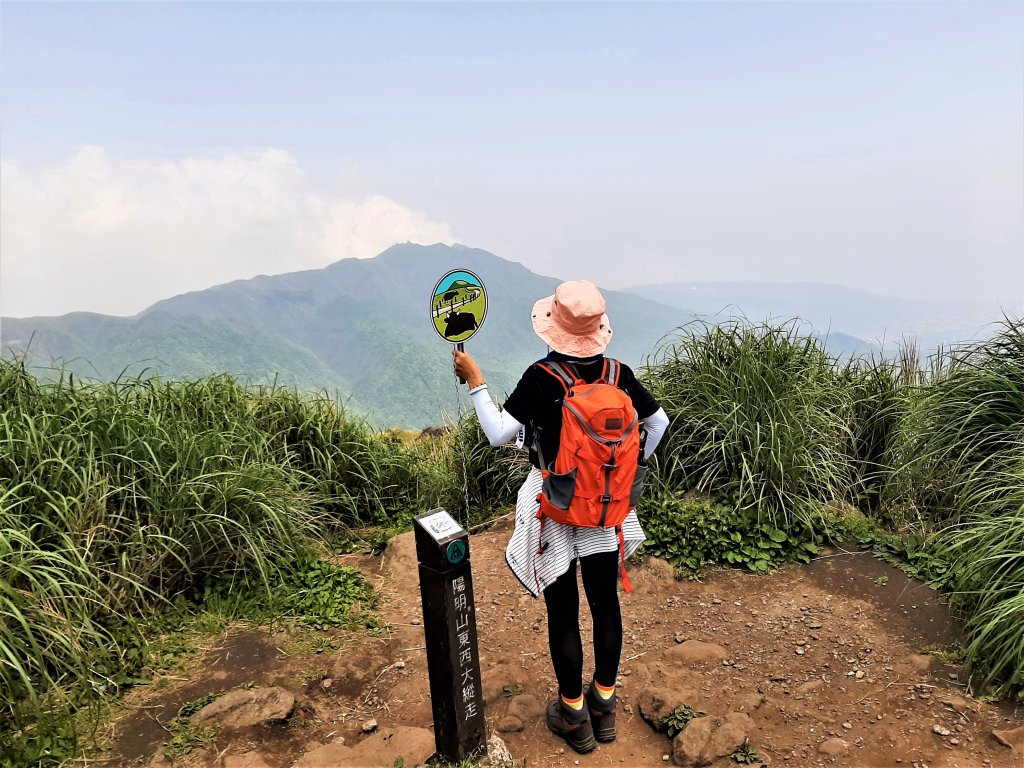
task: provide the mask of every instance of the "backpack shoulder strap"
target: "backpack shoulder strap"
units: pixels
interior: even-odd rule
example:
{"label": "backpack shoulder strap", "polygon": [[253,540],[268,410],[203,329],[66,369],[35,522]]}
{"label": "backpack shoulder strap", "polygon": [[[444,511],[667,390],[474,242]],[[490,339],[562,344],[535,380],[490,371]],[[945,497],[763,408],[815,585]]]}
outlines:
{"label": "backpack shoulder strap", "polygon": [[576,383],[577,378],[561,364],[552,360],[551,362],[537,363],[537,367],[559,380],[566,392]]}
{"label": "backpack shoulder strap", "polygon": [[613,386],[617,386],[621,365],[618,360],[611,358],[605,358],[605,370],[604,377],[607,383]]}

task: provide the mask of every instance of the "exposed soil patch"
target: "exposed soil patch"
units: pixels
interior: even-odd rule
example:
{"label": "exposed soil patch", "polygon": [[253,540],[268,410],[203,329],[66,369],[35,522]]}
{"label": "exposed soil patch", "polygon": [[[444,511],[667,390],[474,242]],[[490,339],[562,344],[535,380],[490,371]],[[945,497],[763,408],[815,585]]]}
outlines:
{"label": "exposed soil patch", "polygon": [[[994,739],[991,732],[1024,726],[1024,710],[990,705],[969,698],[957,671],[918,653],[924,646],[946,642],[957,634],[937,596],[891,567],[859,552],[822,558],[810,566],[789,566],[762,577],[735,571],[719,571],[703,581],[676,581],[666,563],[651,559],[630,571],[635,593],[623,596],[624,638],[617,741],[579,756],[548,732],[542,720],[543,703],[555,694],[554,677],[547,654],[545,604],[525,593],[508,570],[502,554],[512,525],[507,519],[472,537],[471,548],[485,705],[489,732],[497,730],[515,759],[532,767],[588,765],[662,766],[673,749],[667,735],[656,733],[638,713],[641,696],[653,690],[689,691],[691,707],[715,717],[742,711],[754,720],[749,742],[767,765],[960,768],[989,766],[1020,768],[1024,759]],[[148,758],[167,737],[161,726],[142,726],[145,720],[167,721],[185,701],[243,684],[280,685],[295,693],[299,708],[290,721],[219,734],[215,742],[176,761],[176,765],[232,766],[259,757],[271,768],[285,768],[312,748],[340,741],[352,746],[365,738],[364,725],[432,727],[414,543],[410,534],[393,540],[384,558],[346,557],[344,563],[362,568],[386,599],[381,611],[391,630],[383,637],[362,637],[340,631],[332,634],[340,647],[332,652],[280,654],[284,638],[250,630],[227,638],[200,657],[189,680],[136,696],[138,709],[119,727],[116,764],[136,765]],[[726,658],[695,662],[679,651],[689,639],[720,645]],[[584,648],[589,648],[589,623],[584,606]],[[382,765],[393,765],[395,755],[382,755]],[[725,757],[716,766],[737,765]]]}
{"label": "exposed soil patch", "polygon": [[153,753],[154,748],[168,738],[166,724],[177,715],[181,707],[191,701],[257,681],[274,679],[281,653],[274,642],[282,640],[260,630],[246,630],[227,635],[202,654],[201,663],[188,682],[173,686],[158,696],[146,696],[146,706],[138,709],[123,720],[119,727],[118,750],[122,759],[129,761],[137,761]]}
{"label": "exposed soil patch", "polygon": [[907,576],[903,571],[877,558],[871,553],[851,545],[830,550],[804,568],[815,585],[825,590],[849,597],[868,601],[889,620],[899,621],[906,640],[921,645],[949,645],[960,639],[962,627],[951,618],[947,607],[937,592],[924,584]]}

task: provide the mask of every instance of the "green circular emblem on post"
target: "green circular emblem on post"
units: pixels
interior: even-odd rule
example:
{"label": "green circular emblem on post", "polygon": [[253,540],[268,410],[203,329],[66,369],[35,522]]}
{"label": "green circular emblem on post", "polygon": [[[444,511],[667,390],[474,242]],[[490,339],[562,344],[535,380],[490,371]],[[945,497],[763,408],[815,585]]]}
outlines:
{"label": "green circular emblem on post", "polygon": [[455,565],[461,562],[464,558],[466,554],[466,547],[463,541],[461,539],[450,542],[446,550],[446,557],[449,563]]}
{"label": "green circular emblem on post", "polygon": [[457,343],[465,342],[477,332],[485,319],[487,308],[487,300],[486,291],[480,278],[470,270],[458,269],[447,273],[437,282],[431,296],[430,309],[432,322],[436,332],[448,342]]}

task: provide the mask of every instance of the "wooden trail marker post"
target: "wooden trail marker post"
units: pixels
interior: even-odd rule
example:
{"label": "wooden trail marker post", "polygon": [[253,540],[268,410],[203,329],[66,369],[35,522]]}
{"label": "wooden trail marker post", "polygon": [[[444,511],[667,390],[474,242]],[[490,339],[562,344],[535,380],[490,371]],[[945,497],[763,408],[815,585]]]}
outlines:
{"label": "wooden trail marker post", "polygon": [[469,535],[445,510],[439,508],[416,516],[414,527],[421,595],[436,749],[443,758],[454,763],[487,751],[483,693],[477,644],[476,615],[470,564]]}

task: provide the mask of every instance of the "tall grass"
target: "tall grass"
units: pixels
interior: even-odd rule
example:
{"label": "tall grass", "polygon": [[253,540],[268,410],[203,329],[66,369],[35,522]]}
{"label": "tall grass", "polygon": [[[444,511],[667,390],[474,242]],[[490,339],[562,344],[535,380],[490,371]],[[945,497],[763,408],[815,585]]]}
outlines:
{"label": "tall grass", "polygon": [[[452,447],[458,484],[465,483],[464,493],[470,504],[470,522],[477,522],[473,510],[479,510],[485,514],[496,508],[515,503],[517,491],[529,471],[529,463],[526,451],[505,447],[497,449],[491,446],[474,412],[463,417],[452,436],[454,440]],[[465,502],[460,499],[460,506],[465,506]]]}
{"label": "tall grass", "polygon": [[832,360],[814,337],[801,335],[797,322],[782,325],[754,324],[736,320],[714,325],[702,320],[683,327],[658,349],[644,379],[672,420],[658,464],[660,482],[674,488],[697,489],[785,523],[794,516],[808,521],[822,502],[845,498],[851,483],[852,467],[847,448],[852,438],[847,418],[852,406],[850,388],[840,386]]}
{"label": "tall grass", "polygon": [[911,498],[924,515],[938,524],[950,524],[943,536],[958,559],[955,581],[951,584],[968,612],[968,657],[988,683],[999,681],[1024,692],[1024,321],[1006,318],[992,339],[950,351],[942,376],[921,393],[910,443],[913,456],[903,469],[903,493]]}
{"label": "tall grass", "polygon": [[851,501],[863,511],[891,527],[902,528],[917,522],[912,515],[907,515],[904,506],[894,502],[896,469],[904,466],[913,449],[909,435],[918,392],[923,390],[941,371],[941,352],[932,360],[940,362],[926,371],[922,366],[918,349],[912,341],[902,340],[896,356],[889,356],[879,353],[851,358],[839,367],[839,385],[849,390],[851,396],[849,417],[850,443],[847,449],[852,463]]}
{"label": "tall grass", "polygon": [[901,468],[903,490],[925,515],[937,522],[953,520],[965,510],[964,496],[988,470],[998,471],[1005,457],[1019,451],[1024,426],[1024,321],[1006,319],[992,338],[984,342],[964,345],[946,352],[938,376],[918,393],[916,407],[906,428],[907,460]]}
{"label": "tall grass", "polygon": [[272,436],[274,457],[303,476],[307,488],[333,524],[347,526],[386,522],[399,511],[414,511],[426,496],[444,497],[446,478],[438,478],[431,469],[439,464],[427,444],[409,445],[387,433],[378,435],[361,419],[350,416],[335,402],[327,398],[301,395],[292,390],[255,388],[246,391],[254,427],[262,434]]}
{"label": "tall grass", "polygon": [[325,532],[386,519],[423,508],[450,493],[449,467],[437,468],[427,447],[400,448],[327,399],[277,388],[245,388],[226,376],[181,383],[134,379],[105,384],[84,384],[68,376],[43,387],[16,362],[0,362],[0,637],[0,738],[21,743],[46,742],[40,729],[48,712],[61,719],[97,693],[113,690],[128,681],[141,661],[141,637],[133,622],[150,607],[178,595],[196,593],[214,579],[272,587],[278,563],[308,552]]}
{"label": "tall grass", "polygon": [[959,556],[960,569],[955,587],[960,601],[968,610],[966,656],[978,672],[982,684],[1002,687],[1005,692],[1016,691],[1018,697],[1024,699],[1024,443],[1022,443],[1016,462],[973,482],[963,498],[970,511],[964,513],[959,524],[947,536],[953,553]]}

